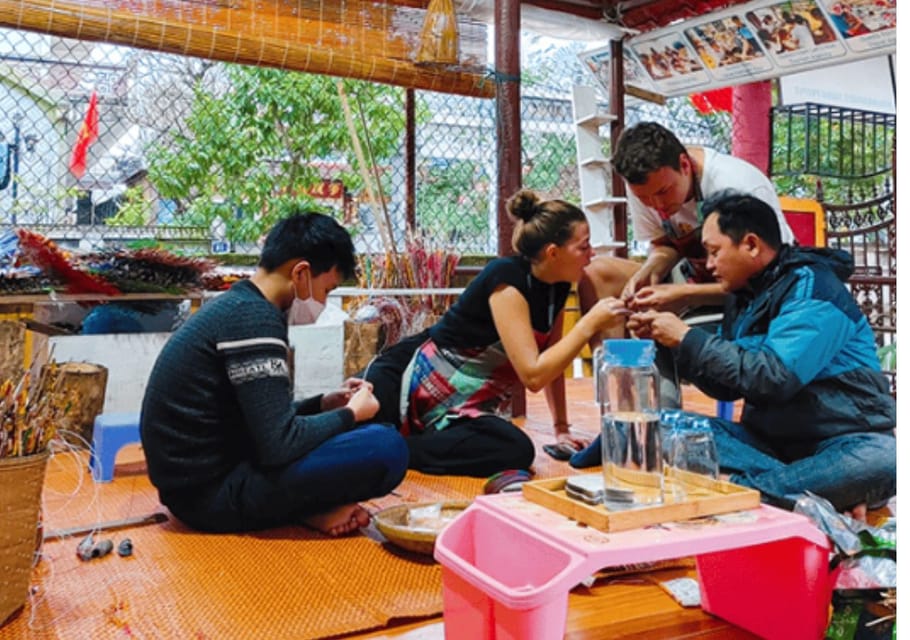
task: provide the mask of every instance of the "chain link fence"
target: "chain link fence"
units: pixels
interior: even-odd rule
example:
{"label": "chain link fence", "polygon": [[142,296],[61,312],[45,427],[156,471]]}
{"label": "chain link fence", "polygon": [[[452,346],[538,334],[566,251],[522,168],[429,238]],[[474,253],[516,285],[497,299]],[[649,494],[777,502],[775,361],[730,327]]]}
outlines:
{"label": "chain link fence", "polygon": [[[276,220],[301,207],[331,212],[353,232],[358,251],[372,253],[404,248],[407,211],[404,89],[259,67],[247,67],[99,43],[85,42],[0,28],[0,63],[5,81],[0,88],[0,231],[26,226],[67,248],[89,251],[153,243],[186,253],[256,253],[258,240]],[[416,189],[414,209],[416,228],[430,243],[464,254],[496,254],[496,187],[495,103],[486,100],[416,91]],[[579,199],[570,85],[592,82],[577,56],[586,43],[564,43],[555,48],[551,45],[530,62],[522,82],[522,165],[524,185],[575,202]],[[688,143],[706,144],[727,152],[731,130],[729,114],[702,116],[684,99],[673,99],[663,106],[631,100],[626,109],[628,124],[647,119],[663,122]]]}

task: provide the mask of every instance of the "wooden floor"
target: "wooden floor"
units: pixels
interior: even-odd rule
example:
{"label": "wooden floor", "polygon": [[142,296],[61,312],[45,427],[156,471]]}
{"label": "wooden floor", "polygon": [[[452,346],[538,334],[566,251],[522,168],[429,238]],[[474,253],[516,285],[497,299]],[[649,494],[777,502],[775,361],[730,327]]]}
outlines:
{"label": "wooden floor", "polygon": [[[133,632],[127,637],[299,637],[282,632],[281,616],[269,616],[270,629],[242,627],[249,623],[242,607],[225,607],[225,602],[253,603],[260,614],[263,600],[273,604],[267,611],[289,610],[316,619],[315,603],[327,603],[331,613],[361,606],[376,565],[366,567],[367,578],[355,572],[356,557],[343,560],[342,546],[393,557],[371,538],[356,536],[346,541],[327,540],[317,534],[295,531],[269,536],[192,536],[175,522],[155,526],[129,531],[141,552],[128,563],[119,558],[89,566],[78,562],[72,551],[78,540],[57,541],[44,549],[49,561],[43,562],[35,594],[16,621],[0,627],[0,640],[126,637],[118,616],[111,617],[108,604],[112,593],[129,606]],[[569,593],[565,638],[572,640],[610,640],[615,638],[672,639],[743,639],[756,637],[695,607],[683,608],[659,584],[677,577],[696,577],[691,557],[661,570],[598,577],[590,587],[578,586]],[[78,470],[80,492],[74,493],[60,488],[45,496],[45,513],[49,530],[90,521],[111,521],[159,510],[157,496],[148,483],[142,451],[137,445],[126,448],[113,482],[99,485],[88,482],[84,467]],[[377,619],[392,620],[379,629],[374,624],[344,625],[340,629],[374,629],[337,636],[323,632],[306,637],[386,640],[468,640],[441,613],[422,619],[393,617],[441,610],[437,576],[428,582],[434,606],[421,609],[385,605],[384,611],[404,611]],[[289,605],[274,606],[282,597],[313,586],[304,577],[318,574],[311,571],[294,572],[285,561],[272,567],[269,563],[295,549],[299,560],[303,539],[307,548],[326,549],[330,577],[343,573],[344,596],[326,599],[326,583],[315,584],[311,598],[297,598]],[[599,414],[590,377],[567,380],[571,429],[591,438],[598,432]],[[517,419],[538,445],[551,439],[551,422],[543,394],[528,394],[527,417]],[[452,479],[427,476],[412,485],[414,495],[405,498],[418,502],[427,490],[435,496],[441,484],[473,497],[481,491],[482,480],[469,478],[470,492]],[[716,403],[690,388],[684,388],[683,404],[686,409],[713,415]],[[565,463],[556,463],[540,451],[534,469],[542,477],[561,475]],[[395,588],[408,592],[397,577],[380,590],[386,602],[401,604],[403,596],[395,597]],[[212,628],[221,615],[237,635],[198,631]],[[256,568],[242,571],[236,569],[242,559],[255,558]],[[285,580],[269,581],[281,570],[292,572]],[[184,607],[197,593],[203,594],[197,606]],[[148,572],[162,576],[169,576],[151,584]],[[218,576],[219,590],[209,583],[209,576]],[[415,567],[439,567],[428,560]],[[285,584],[303,585],[288,589]]]}
{"label": "wooden floor", "polygon": [[[684,608],[659,586],[660,582],[683,576],[697,577],[693,568],[670,569],[597,580],[590,588],[580,586],[570,592],[568,618],[565,638],[572,640],[601,640],[631,638],[646,640],[700,639],[721,640],[751,639],[758,637],[704,612],[698,607]],[[348,638],[379,640],[441,640],[446,637],[444,620],[439,616],[428,620],[402,621],[380,631],[344,636]],[[594,405],[590,378],[567,380],[570,420],[579,430],[589,433],[596,431],[597,411]],[[683,404],[686,409],[714,415],[716,403],[689,386],[683,388]],[[547,421],[547,408],[542,394],[528,394],[526,421]],[[449,638],[460,640],[456,629],[450,629]]]}

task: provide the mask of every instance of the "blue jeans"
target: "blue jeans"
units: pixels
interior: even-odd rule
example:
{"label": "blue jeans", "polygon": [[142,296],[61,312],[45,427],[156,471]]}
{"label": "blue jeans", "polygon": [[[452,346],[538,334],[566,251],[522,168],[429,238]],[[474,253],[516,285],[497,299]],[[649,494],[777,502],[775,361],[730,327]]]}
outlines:
{"label": "blue jeans", "polygon": [[854,433],[837,436],[809,444],[771,446],[741,424],[714,417],[710,420],[714,432],[721,472],[729,474],[732,482],[759,490],[765,502],[792,509],[795,502],[806,490],[829,500],[839,512],[863,503],[873,506],[880,504],[896,494],[896,452],[895,439],[890,433],[878,432]]}
{"label": "blue jeans", "polygon": [[234,532],[258,530],[291,524],[298,524],[307,517],[325,512],[340,506],[386,495],[404,479],[408,463],[408,449],[404,439],[393,427],[379,424],[368,424],[330,438],[301,458],[283,467],[271,469],[255,468],[248,462],[242,462],[220,481],[186,495],[161,495],[161,500],[179,519],[195,529],[212,532]]}
{"label": "blue jeans", "polygon": [[[864,502],[871,506],[879,505],[896,494],[896,452],[895,439],[890,433],[878,432],[856,433],[833,437],[816,443],[772,447],[740,424],[714,417],[700,416],[709,419],[714,433],[721,473],[729,474],[732,482],[761,491],[762,501],[791,510],[797,499],[807,490],[828,500],[841,512]],[[601,439],[599,435],[588,447],[572,456],[569,464],[577,469],[601,465]],[[669,442],[668,431],[662,424],[661,434],[664,446]],[[689,412],[682,412],[682,416],[697,416]]]}

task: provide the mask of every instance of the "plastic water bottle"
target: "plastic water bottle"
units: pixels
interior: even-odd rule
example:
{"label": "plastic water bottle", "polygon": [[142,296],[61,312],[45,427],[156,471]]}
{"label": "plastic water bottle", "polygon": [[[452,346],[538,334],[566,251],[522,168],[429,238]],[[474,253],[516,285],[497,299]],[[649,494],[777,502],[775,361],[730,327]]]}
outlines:
{"label": "plastic water bottle", "polygon": [[600,381],[601,395],[602,456],[605,492],[605,504],[609,510],[663,503],[663,459],[660,428],[659,376],[655,364],[655,346],[652,340],[624,339],[605,341]]}
{"label": "plastic water bottle", "polygon": [[602,345],[595,348],[592,355],[592,364],[594,380],[595,402],[602,409],[602,392],[601,375],[603,364],[603,347]]}

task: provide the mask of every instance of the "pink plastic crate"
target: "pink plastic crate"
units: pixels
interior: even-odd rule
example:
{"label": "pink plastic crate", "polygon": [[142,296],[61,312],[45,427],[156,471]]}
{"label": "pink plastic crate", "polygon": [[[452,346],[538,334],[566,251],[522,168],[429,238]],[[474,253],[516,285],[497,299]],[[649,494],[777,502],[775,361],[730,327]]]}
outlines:
{"label": "pink plastic crate", "polygon": [[480,497],[438,536],[434,554],[443,566],[444,613],[447,638],[477,638],[483,640],[557,640],[564,637],[569,590],[601,568],[696,555],[703,609],[768,639],[823,638],[832,584],[827,568],[828,540],[806,517],[766,505],[721,523],[702,526],[672,523],[629,531],[609,533],[582,526],[515,493]]}
{"label": "pink plastic crate", "polygon": [[703,609],[765,638],[798,639],[821,639],[826,633],[834,576],[828,572],[829,551],[827,546],[823,547],[801,538],[789,538],[775,542],[696,556]]}
{"label": "pink plastic crate", "polygon": [[498,514],[473,505],[442,531],[436,543],[436,557],[443,565],[444,616],[451,624],[446,623],[446,637],[527,640],[562,637],[566,620],[568,592],[578,581],[576,577],[584,559],[576,553],[560,547],[533,531],[519,530]]}

